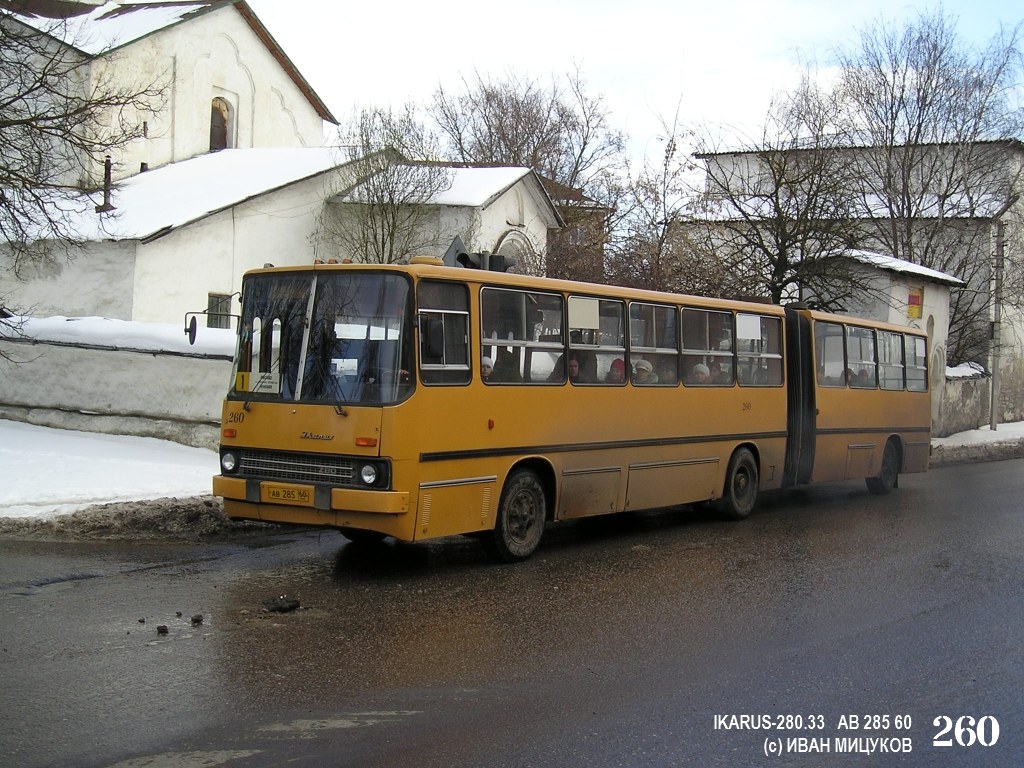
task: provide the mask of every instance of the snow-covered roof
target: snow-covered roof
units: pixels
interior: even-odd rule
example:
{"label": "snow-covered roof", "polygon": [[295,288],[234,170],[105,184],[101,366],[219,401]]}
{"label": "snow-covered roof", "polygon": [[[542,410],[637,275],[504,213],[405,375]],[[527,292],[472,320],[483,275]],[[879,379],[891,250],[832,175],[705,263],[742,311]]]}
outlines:
{"label": "snow-covered roof", "polygon": [[[991,219],[1007,203],[1004,195],[994,192],[990,194],[940,196],[932,194],[922,194],[915,201],[912,219]],[[753,194],[708,201],[703,219],[707,221],[731,222],[763,219],[772,221],[779,213],[779,203],[768,194]],[[892,210],[885,199],[877,195],[865,195],[851,202],[849,215],[857,219],[877,219],[886,220],[892,217]],[[795,216],[799,211],[799,203],[791,211]]]}
{"label": "snow-covered roof", "polygon": [[963,280],[949,274],[907,261],[875,252],[860,250],[850,250],[843,254],[861,263],[879,268],[888,271],[906,274],[913,274],[937,282],[956,286],[965,284]]}
{"label": "snow-covered roof", "polygon": [[447,190],[439,193],[431,200],[431,204],[453,206],[483,207],[531,173],[530,169],[521,167],[490,167],[486,168],[454,168],[452,186]]}
{"label": "snow-covered roof", "polygon": [[237,11],[315,109],[323,120],[336,124],[337,120],[244,0],[174,0],[170,2],[155,2],[151,0],[124,0],[120,2],[98,2],[87,0],[80,5],[93,6],[91,11],[68,16],[69,2],[58,3],[59,9],[48,16],[43,13],[20,9],[15,15],[20,21],[60,40],[64,43],[92,57],[98,56],[125,46],[167,28],[225,6],[234,5]]}
{"label": "snow-covered roof", "polygon": [[155,237],[255,197],[342,166],[347,162],[339,149],[330,147],[313,148],[275,148],[229,149],[200,156],[135,175],[118,183],[111,193],[112,213],[95,213],[95,206],[102,202],[102,191],[78,196],[72,201],[77,213],[74,229],[78,238],[85,241],[118,240],[143,240]]}
{"label": "snow-covered roof", "polygon": [[[444,166],[450,185],[422,202],[427,205],[480,208],[485,208],[523,179],[530,178],[535,179],[535,190],[555,221],[561,223],[558,212],[538,177],[531,169],[523,167],[470,167],[454,165]],[[334,198],[330,202],[366,202],[371,193],[359,185]]]}
{"label": "snow-covered roof", "polygon": [[58,23],[41,13],[26,11],[17,14],[18,18],[37,29],[59,38],[66,44],[92,56],[126,45],[155,32],[222,5],[229,4],[226,0],[187,0],[183,2],[163,3],[137,1],[129,2],[111,2],[91,3],[94,7],[89,12],[63,19]]}
{"label": "snow-covered roof", "polygon": [[[73,231],[78,239],[88,242],[111,240],[145,240],[152,239],[245,201],[340,167],[350,162],[345,151],[336,147],[276,148],[230,149],[207,154],[135,175],[117,183],[111,193],[112,212],[100,214],[95,209],[102,201],[102,192],[84,193],[58,203],[62,210],[73,210]],[[451,167],[451,186],[432,197],[426,204],[483,208],[532,172],[529,168],[512,167],[475,168]],[[340,202],[355,199],[351,193],[333,199]],[[539,194],[545,195],[538,182]]]}
{"label": "snow-covered roof", "polygon": [[[521,167],[461,167],[453,166],[443,166],[449,185],[434,194],[423,203],[430,205],[469,207],[484,207],[525,177],[531,174],[530,169]],[[358,185],[335,198],[331,202],[366,202],[371,193],[365,185]]]}

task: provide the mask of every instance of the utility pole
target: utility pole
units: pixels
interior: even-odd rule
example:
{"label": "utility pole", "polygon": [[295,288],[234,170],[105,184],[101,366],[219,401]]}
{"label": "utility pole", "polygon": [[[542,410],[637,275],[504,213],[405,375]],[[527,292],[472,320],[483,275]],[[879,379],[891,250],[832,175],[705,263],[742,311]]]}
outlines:
{"label": "utility pole", "polygon": [[992,329],[992,358],[990,412],[990,429],[996,432],[998,422],[1001,352],[1001,311],[1003,288],[1005,225],[1002,218],[1009,208],[1017,202],[1019,196],[1014,193],[992,217],[995,224],[995,253],[993,297],[994,301]]}

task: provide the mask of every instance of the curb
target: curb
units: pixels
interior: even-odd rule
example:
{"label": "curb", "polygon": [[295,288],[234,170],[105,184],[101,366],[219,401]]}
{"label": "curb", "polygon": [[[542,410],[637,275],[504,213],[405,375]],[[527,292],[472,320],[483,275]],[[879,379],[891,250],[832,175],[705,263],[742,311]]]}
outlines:
{"label": "curb", "polygon": [[929,464],[930,468],[949,465],[987,461],[994,461],[1024,457],[1024,438],[1009,438],[1004,441],[954,445],[939,444],[933,443]]}

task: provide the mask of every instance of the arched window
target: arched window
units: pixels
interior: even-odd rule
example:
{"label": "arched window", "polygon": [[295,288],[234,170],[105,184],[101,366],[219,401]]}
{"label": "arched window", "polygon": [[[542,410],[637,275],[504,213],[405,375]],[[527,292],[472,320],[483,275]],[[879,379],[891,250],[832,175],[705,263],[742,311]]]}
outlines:
{"label": "arched window", "polygon": [[519,274],[543,274],[543,259],[539,258],[527,237],[518,231],[511,231],[505,233],[499,240],[494,253],[504,257],[507,270]]}
{"label": "arched window", "polygon": [[213,99],[211,109],[210,132],[210,152],[217,151],[230,147],[231,125],[231,112],[229,103],[223,98],[218,97]]}

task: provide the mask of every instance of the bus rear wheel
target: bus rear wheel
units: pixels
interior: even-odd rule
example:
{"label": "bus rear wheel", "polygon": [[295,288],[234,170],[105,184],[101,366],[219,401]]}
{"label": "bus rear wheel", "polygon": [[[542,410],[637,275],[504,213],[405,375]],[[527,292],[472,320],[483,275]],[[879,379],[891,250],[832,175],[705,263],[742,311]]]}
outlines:
{"label": "bus rear wheel", "polygon": [[495,526],[490,535],[483,538],[483,543],[489,555],[501,562],[512,562],[524,560],[531,556],[539,545],[544,532],[546,517],[546,493],[536,474],[528,470],[517,470],[508,478],[502,493]]}
{"label": "bus rear wheel", "polygon": [[759,479],[758,464],[752,452],[746,448],[740,448],[732,455],[727,471],[723,495],[719,505],[720,510],[725,517],[736,520],[746,518],[753,510],[758,499]]}
{"label": "bus rear wheel", "polygon": [[890,440],[886,443],[883,453],[879,474],[875,477],[866,477],[866,484],[869,492],[875,495],[887,494],[897,486],[899,469],[899,456],[894,442]]}

